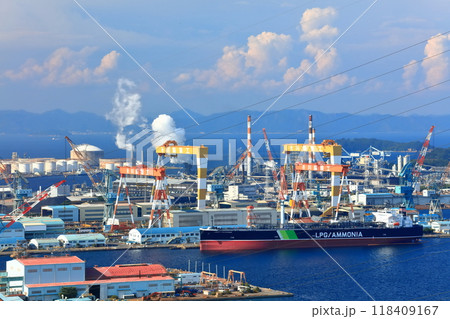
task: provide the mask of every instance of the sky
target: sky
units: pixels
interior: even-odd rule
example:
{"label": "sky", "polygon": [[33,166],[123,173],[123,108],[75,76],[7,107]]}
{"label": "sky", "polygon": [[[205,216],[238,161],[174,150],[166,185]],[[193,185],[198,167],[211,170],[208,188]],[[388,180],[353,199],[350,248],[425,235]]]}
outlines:
{"label": "sky", "polygon": [[115,108],[114,100],[123,83],[133,83],[128,87],[140,97],[140,109],[147,117],[185,109],[195,121],[195,113],[210,114],[244,108],[261,111],[275,111],[289,106],[331,113],[340,112],[394,114],[450,114],[448,94],[450,69],[449,62],[450,34],[448,1],[390,0],[295,1],[263,0],[247,1],[117,0],[2,0],[0,6],[0,110],[25,110],[38,113],[60,108],[70,112],[85,111],[107,116]]}

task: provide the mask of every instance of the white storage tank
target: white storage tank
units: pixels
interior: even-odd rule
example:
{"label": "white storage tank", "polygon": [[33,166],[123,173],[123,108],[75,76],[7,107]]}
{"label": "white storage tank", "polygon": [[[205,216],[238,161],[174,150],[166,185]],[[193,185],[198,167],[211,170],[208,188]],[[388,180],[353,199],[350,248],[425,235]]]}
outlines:
{"label": "white storage tank", "polygon": [[113,171],[115,170],[115,166],[114,163],[106,163],[105,165],[105,169]]}
{"label": "white storage tank", "polygon": [[32,172],[35,173],[40,173],[38,174],[44,173],[45,169],[45,163],[43,162],[34,162],[32,165]]}
{"label": "white storage tank", "polygon": [[19,163],[18,168],[19,172],[25,174],[29,174],[31,171],[31,164],[29,163]]}
{"label": "white storage tank", "polygon": [[44,170],[46,174],[50,174],[55,171],[56,171],[56,162],[51,160],[49,160],[45,162]]}
{"label": "white storage tank", "polygon": [[67,161],[65,160],[60,160],[56,162],[56,170],[59,172],[63,172],[67,171]]}
{"label": "white storage tank", "polygon": [[74,172],[78,170],[78,161],[76,160],[71,160],[67,161],[67,171],[72,172]]}
{"label": "white storage tank", "polygon": [[[80,145],[76,145],[78,150],[88,162],[89,165],[94,166],[99,166],[100,159],[104,157],[104,151],[101,149],[95,146],[87,144],[82,144]],[[70,158],[73,159],[78,160],[79,158],[73,149],[70,153]]]}

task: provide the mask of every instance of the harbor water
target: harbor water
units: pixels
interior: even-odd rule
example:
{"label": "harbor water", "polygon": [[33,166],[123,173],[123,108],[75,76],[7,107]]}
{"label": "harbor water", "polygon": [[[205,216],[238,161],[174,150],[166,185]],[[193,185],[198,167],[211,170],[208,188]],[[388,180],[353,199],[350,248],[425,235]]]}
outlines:
{"label": "harbor water", "polygon": [[[387,300],[399,301],[450,300],[450,290],[447,279],[450,275],[450,238],[424,238],[420,244],[384,246],[332,248],[327,249],[327,254],[319,248],[309,249],[257,251],[244,253],[205,253],[197,249],[173,250],[164,248],[85,252],[73,253],[85,261],[87,266],[109,266],[113,264],[148,263],[159,263],[169,268],[180,268],[186,270],[216,272],[222,277],[231,269],[245,272],[248,282],[255,285],[293,293],[293,297],[273,300],[320,301],[369,301],[373,299],[378,301]],[[6,267],[7,256],[0,256],[0,271]]]}

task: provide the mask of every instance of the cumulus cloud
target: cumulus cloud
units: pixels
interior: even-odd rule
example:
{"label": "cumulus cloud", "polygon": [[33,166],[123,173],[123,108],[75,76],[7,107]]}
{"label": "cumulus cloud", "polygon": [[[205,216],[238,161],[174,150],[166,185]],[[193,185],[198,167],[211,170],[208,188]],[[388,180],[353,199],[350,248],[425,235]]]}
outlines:
{"label": "cumulus cloud", "polygon": [[204,70],[197,69],[188,73],[183,73],[177,76],[174,81],[179,83],[191,81],[209,87],[221,87],[226,84],[236,87],[244,85],[255,85],[262,76],[273,71],[281,66],[285,66],[287,62],[286,54],[291,45],[291,37],[287,35],[270,32],[263,32],[255,36],[250,36],[247,42],[247,46],[239,48],[235,46],[228,46],[224,47],[222,56],[217,60],[215,68]]}
{"label": "cumulus cloud", "polygon": [[420,64],[415,60],[410,61],[407,65],[404,66],[402,76],[405,88],[410,89],[415,86],[423,87],[424,86],[431,86],[443,81],[448,78],[450,69],[449,59],[442,53],[449,49],[450,45],[450,35],[441,36],[443,35],[439,34],[430,38],[427,42],[424,48],[424,59]]}
{"label": "cumulus cloud", "polygon": [[415,75],[417,74],[419,67],[416,60],[411,60],[408,64],[404,66],[403,71],[402,77],[404,81],[404,85],[408,90],[412,87]]}
{"label": "cumulus cloud", "polygon": [[3,77],[13,80],[37,79],[41,84],[48,85],[56,84],[69,85],[73,85],[83,83],[97,83],[107,81],[106,73],[112,69],[116,68],[118,59],[120,55],[117,51],[112,51],[104,56],[97,67],[91,69],[87,65],[87,61],[92,54],[97,50],[93,47],[86,47],[78,51],[74,51],[66,47],[62,47],[54,51],[42,64],[32,59],[28,59],[18,70],[8,70],[3,73]]}
{"label": "cumulus cloud", "polygon": [[[326,8],[314,8],[306,10],[303,14],[300,23],[302,33],[300,37],[301,41],[306,42],[306,46],[304,50],[305,54],[313,59],[303,59],[300,63],[298,67],[292,67],[288,69],[284,75],[284,83],[290,84],[303,74],[315,77],[322,77],[328,75],[334,68],[336,64],[338,56],[337,49],[334,47],[325,52],[327,48],[331,45],[332,41],[338,34],[338,29],[330,25],[337,14],[336,10],[331,7]],[[342,83],[345,78],[342,76],[326,84],[327,88],[332,84]]]}
{"label": "cumulus cloud", "polygon": [[[421,65],[425,73],[425,84],[432,85],[442,81],[448,76],[449,70],[449,59],[443,55],[438,56],[424,60]],[[440,53],[448,49],[449,45],[450,35],[446,36],[436,37],[429,39],[425,47],[424,51],[425,57],[431,57]]]}

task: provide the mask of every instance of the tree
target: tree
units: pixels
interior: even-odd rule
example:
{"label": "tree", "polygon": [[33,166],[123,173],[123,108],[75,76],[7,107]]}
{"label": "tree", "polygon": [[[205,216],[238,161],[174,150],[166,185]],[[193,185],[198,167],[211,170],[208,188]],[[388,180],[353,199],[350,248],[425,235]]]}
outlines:
{"label": "tree", "polygon": [[73,298],[77,297],[77,289],[74,287],[62,287],[60,290],[59,294],[60,298],[63,298],[64,295],[64,298]]}

